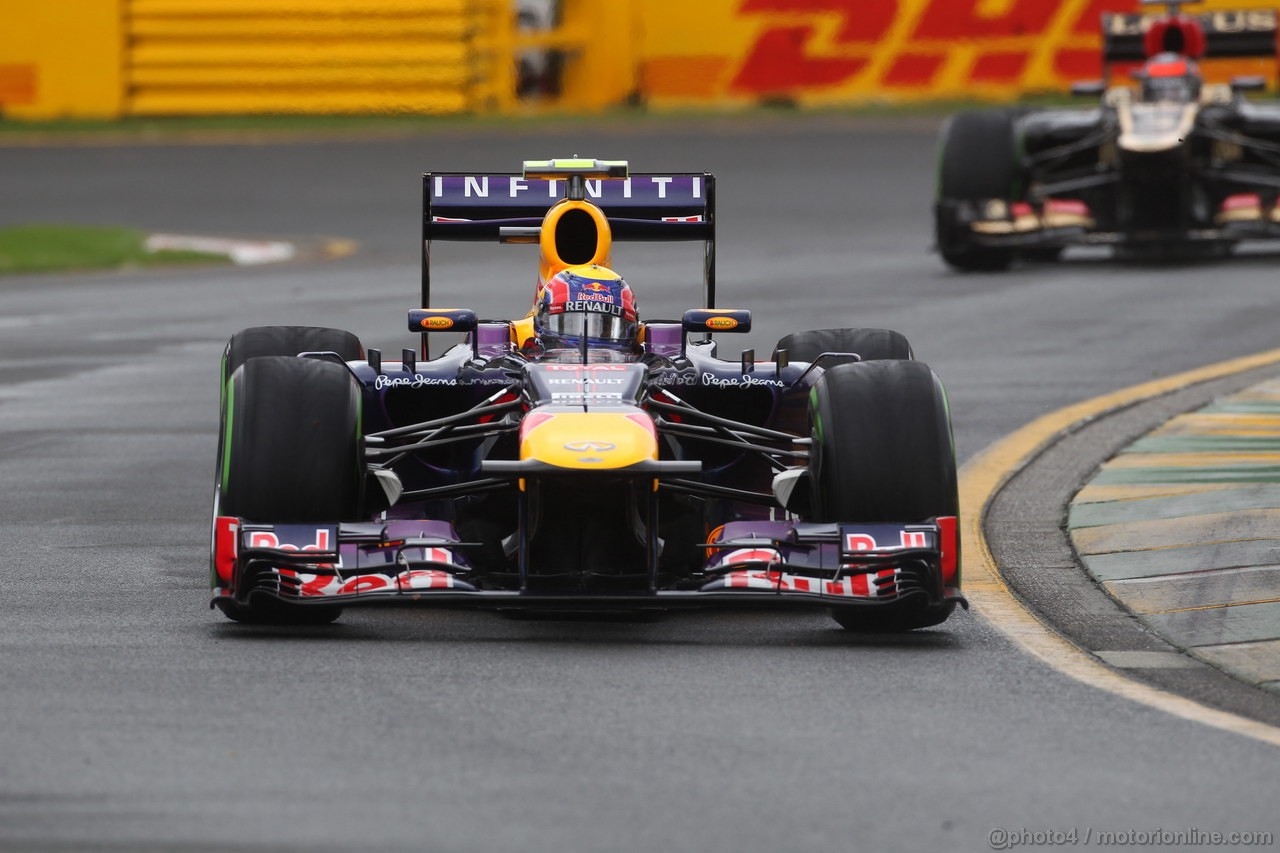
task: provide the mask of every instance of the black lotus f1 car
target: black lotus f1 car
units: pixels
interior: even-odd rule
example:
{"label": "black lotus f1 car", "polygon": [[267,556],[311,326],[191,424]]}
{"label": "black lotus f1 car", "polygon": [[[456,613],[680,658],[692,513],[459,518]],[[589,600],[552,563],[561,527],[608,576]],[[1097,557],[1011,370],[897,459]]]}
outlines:
{"label": "black lotus f1 car", "polygon": [[[409,311],[409,330],[422,333],[420,352],[408,348],[392,361],[343,330],[309,327],[255,327],[232,335],[222,361],[222,410],[211,549],[212,603],[234,621],[323,624],[350,606],[386,604],[542,611],[660,611],[681,608],[825,608],[850,630],[904,630],[941,623],[963,600],[960,587],[956,469],[947,401],[941,382],[899,333],[882,329],[831,329],[787,335],[766,362],[748,350],[729,360],[718,358],[715,334],[749,331],[750,312],[717,307],[714,275],[715,183],[712,174],[630,174],[625,163],[574,159],[525,163],[523,174],[425,174],[421,306],[430,306],[430,248],[434,240],[533,243],[540,249],[540,291],[562,271],[607,264],[613,240],[692,240],[706,243],[703,304],[677,320],[645,320],[626,350],[596,348],[585,334],[574,348],[548,348],[530,337],[530,320],[479,320],[471,310],[422,307]],[[597,311],[605,295],[567,293],[564,313]],[[427,337],[441,331],[466,333],[464,341],[431,358]]]}
{"label": "black lotus f1 car", "polygon": [[959,270],[1004,270],[1018,257],[1053,261],[1067,246],[1085,244],[1112,246],[1120,256],[1159,257],[1175,254],[1221,255],[1243,240],[1280,238],[1280,105],[1247,101],[1244,92],[1266,88],[1263,77],[1235,77],[1230,84],[1206,84],[1198,60],[1276,56],[1277,15],[1274,9],[1183,15],[1176,1],[1162,17],[1107,13],[1102,16],[1104,68],[1130,67],[1136,86],[1109,85],[1105,80],[1075,84],[1073,93],[1102,96],[1097,108],[995,109],[965,112],[952,117],[941,130],[935,221],[936,245],[947,264]]}

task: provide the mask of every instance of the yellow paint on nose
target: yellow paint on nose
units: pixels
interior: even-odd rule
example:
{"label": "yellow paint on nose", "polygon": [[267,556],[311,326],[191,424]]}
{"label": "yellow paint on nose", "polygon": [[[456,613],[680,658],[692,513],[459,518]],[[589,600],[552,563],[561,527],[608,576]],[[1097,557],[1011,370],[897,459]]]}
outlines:
{"label": "yellow paint on nose", "polygon": [[534,459],[560,468],[588,470],[606,470],[622,468],[647,460],[658,459],[658,449],[655,435],[651,427],[645,425],[646,416],[641,413],[568,411],[554,413],[523,434],[521,439],[520,454],[522,460]]}

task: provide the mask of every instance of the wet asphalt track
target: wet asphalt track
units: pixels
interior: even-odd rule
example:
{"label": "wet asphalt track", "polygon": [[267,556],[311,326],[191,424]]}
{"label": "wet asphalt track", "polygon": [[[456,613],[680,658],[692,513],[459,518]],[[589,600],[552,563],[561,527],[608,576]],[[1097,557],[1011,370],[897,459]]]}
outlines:
{"label": "wet asphalt track", "polygon": [[[309,323],[348,327],[387,352],[412,343],[402,323],[416,296],[417,175],[424,169],[515,169],[521,159],[577,153],[630,160],[637,171],[712,169],[720,177],[720,304],[754,309],[759,354],[785,331],[844,324],[901,328],[948,383],[962,458],[1043,412],[1129,384],[1276,345],[1280,306],[1276,254],[1210,266],[1121,267],[1085,259],[993,277],[952,276],[927,252],[933,135],[929,121],[867,122],[821,119],[556,131],[450,131],[437,139],[269,146],[0,149],[0,225],[28,221],[117,222],[177,231],[355,237],[365,250],[329,265],[5,279],[0,293],[0,849],[623,851],[985,850],[992,828],[1280,830],[1277,750],[1093,690],[1033,661],[972,612],[935,630],[902,637],[850,637],[821,615],[682,615],[654,624],[511,622],[486,614],[351,610],[337,627],[299,631],[242,629],[205,608],[207,509],[215,445],[217,357],[228,334],[251,323]],[[441,255],[436,302],[503,316],[522,311],[531,291],[533,257],[522,247],[462,247]],[[644,316],[671,316],[697,299],[698,253],[621,246],[614,260],[638,291]]]}

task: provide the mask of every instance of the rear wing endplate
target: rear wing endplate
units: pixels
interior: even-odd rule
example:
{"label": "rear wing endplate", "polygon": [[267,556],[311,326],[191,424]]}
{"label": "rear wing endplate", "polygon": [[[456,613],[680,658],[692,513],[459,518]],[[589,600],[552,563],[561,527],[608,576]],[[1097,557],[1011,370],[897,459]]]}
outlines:
{"label": "rear wing endplate", "polygon": [[[565,179],[525,177],[517,173],[466,173],[438,172],[423,174],[421,307],[430,308],[430,258],[432,240],[499,242],[505,229],[537,229],[548,209],[566,193]],[[711,173],[633,173],[625,179],[585,179],[585,199],[599,206],[608,218],[614,241],[704,241],[705,247],[703,306],[715,307],[715,179]]]}

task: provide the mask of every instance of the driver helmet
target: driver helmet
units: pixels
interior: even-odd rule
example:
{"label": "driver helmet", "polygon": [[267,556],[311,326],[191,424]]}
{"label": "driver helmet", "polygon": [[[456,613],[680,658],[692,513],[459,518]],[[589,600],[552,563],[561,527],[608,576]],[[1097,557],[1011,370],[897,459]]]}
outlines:
{"label": "driver helmet", "polygon": [[1179,54],[1166,52],[1158,54],[1147,61],[1140,74],[1142,85],[1142,99],[1149,102],[1170,101],[1182,103],[1192,102],[1199,98],[1201,86],[1201,75],[1195,62]]}
{"label": "driver helmet", "polygon": [[620,275],[605,267],[594,264],[567,268],[549,279],[538,297],[534,315],[534,328],[543,349],[579,348],[585,334],[588,346],[630,352],[636,350],[639,327],[634,296],[630,288]]}

